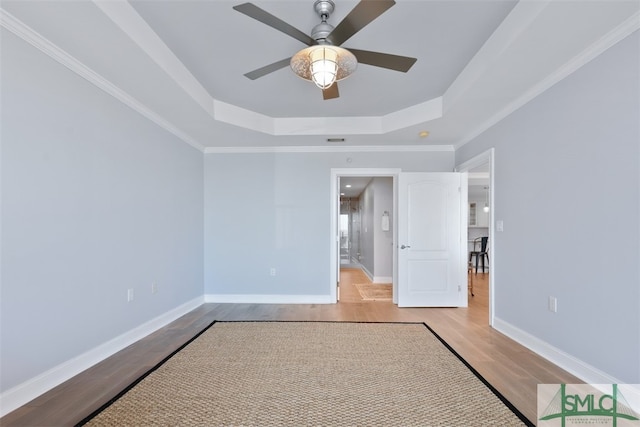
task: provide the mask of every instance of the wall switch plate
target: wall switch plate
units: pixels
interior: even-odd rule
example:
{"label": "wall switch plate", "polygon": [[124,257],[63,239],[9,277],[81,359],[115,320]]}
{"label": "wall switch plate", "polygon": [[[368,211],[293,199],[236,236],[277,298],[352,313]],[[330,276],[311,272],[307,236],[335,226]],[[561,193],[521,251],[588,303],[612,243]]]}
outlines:
{"label": "wall switch plate", "polygon": [[157,284],[156,282],[153,282],[151,286],[151,290],[152,294],[153,294],[157,293],[158,289]]}
{"label": "wall switch plate", "polygon": [[496,223],[496,230],[500,232],[502,232],[504,231],[504,227],[503,220],[497,220]]}
{"label": "wall switch plate", "polygon": [[270,276],[276,276],[276,269],[272,267],[271,269],[270,267]]}
{"label": "wall switch plate", "polygon": [[550,312],[552,312],[556,313],[557,311],[557,298],[552,296],[549,296],[548,303],[548,308]]}
{"label": "wall switch plate", "polygon": [[127,290],[127,302],[130,302],[134,300],[134,290],[131,288]]}

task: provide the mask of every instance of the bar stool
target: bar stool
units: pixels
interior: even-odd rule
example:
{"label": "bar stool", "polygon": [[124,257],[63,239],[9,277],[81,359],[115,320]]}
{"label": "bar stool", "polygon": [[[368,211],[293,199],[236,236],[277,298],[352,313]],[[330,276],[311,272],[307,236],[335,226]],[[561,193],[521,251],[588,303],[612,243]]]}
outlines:
{"label": "bar stool", "polygon": [[485,236],[474,239],[473,250],[469,254],[469,261],[470,263],[475,256],[475,274],[477,274],[479,261],[481,260],[482,272],[485,273],[485,257],[488,265],[489,261],[488,250],[487,251],[488,242],[488,237]]}

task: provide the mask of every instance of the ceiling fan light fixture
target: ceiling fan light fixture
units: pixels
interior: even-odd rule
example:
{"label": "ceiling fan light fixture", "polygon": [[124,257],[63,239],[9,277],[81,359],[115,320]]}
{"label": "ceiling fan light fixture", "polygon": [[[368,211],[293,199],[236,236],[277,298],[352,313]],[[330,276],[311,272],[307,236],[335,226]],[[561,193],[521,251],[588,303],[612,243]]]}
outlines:
{"label": "ceiling fan light fixture", "polygon": [[306,80],[313,81],[320,89],[326,89],[332,85],[335,81],[339,81],[351,75],[357,69],[357,59],[352,53],[343,48],[336,46],[324,44],[319,44],[303,49],[295,54],[292,58],[290,64],[291,68],[296,75]]}

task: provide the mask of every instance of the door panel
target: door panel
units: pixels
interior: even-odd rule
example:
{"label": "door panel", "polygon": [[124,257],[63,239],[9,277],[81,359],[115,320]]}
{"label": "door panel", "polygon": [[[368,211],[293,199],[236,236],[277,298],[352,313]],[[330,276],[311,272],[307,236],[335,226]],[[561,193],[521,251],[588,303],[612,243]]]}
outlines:
{"label": "door panel", "polygon": [[422,292],[446,292],[447,270],[447,262],[439,261],[429,261],[411,260],[408,264],[408,272],[409,290],[411,293]]}
{"label": "door panel", "polygon": [[[410,199],[408,200],[409,220],[408,224],[409,230],[408,236],[409,240],[409,244],[413,250],[445,250],[447,245],[446,236],[446,206],[440,203],[434,203],[434,201],[443,200],[445,196],[445,188],[431,180],[427,182],[421,182],[409,184]],[[422,221],[421,218],[429,218],[429,221]]]}

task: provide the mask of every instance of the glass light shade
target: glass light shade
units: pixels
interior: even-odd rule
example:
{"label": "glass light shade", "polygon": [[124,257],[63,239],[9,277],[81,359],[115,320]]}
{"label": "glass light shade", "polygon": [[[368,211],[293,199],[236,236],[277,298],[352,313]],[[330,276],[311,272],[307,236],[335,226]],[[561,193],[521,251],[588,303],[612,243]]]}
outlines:
{"label": "glass light shade", "polygon": [[486,212],[489,212],[489,207],[487,203],[486,202],[483,208],[483,210],[486,214]]}
{"label": "glass light shade", "polygon": [[330,47],[324,46],[314,49],[310,53],[311,71],[312,79],[317,86],[322,89],[325,89],[329,87],[335,82],[338,69],[337,61],[338,53]]}
{"label": "glass light shade", "polygon": [[328,88],[336,81],[342,80],[354,72],[357,67],[357,60],[353,54],[347,50],[336,46],[328,45],[314,45],[300,51],[293,56],[290,62],[291,69],[300,77],[306,80],[313,81],[316,85],[322,89]]}

